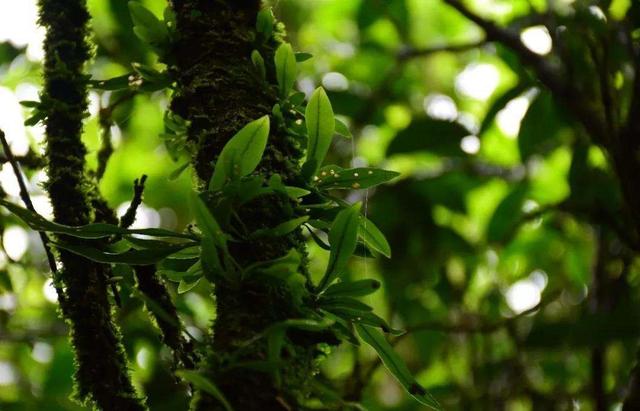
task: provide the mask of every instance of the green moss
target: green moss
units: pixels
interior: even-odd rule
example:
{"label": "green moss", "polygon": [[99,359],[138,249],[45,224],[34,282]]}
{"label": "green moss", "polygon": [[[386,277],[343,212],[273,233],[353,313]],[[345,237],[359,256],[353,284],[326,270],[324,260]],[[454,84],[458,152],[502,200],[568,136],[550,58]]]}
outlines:
{"label": "green moss", "polygon": [[[255,45],[255,24],[259,1],[188,0],[173,2],[180,39],[172,51],[177,65],[171,68],[178,84],[170,109],[189,121],[188,138],[197,148],[192,162],[202,185],[210,179],[217,157],[228,140],[247,123],[271,112],[273,105],[278,102],[272,55],[279,42],[275,36],[265,45]],[[257,336],[273,324],[287,319],[304,317],[294,303],[294,299],[287,288],[254,280],[245,280],[240,286],[220,280],[215,283],[216,319],[203,370],[220,389],[235,409],[244,411],[296,409],[309,394],[310,381],[317,372],[317,359],[323,355],[317,348],[319,343],[336,343],[333,334],[288,332],[281,370],[281,385],[277,384],[270,373],[232,366],[238,362],[260,361],[266,358],[266,342]],[[278,172],[287,183],[294,183],[300,179],[299,161],[302,153],[297,141],[277,127],[272,127],[265,153],[256,171],[267,177]],[[235,242],[230,245],[230,252],[242,266],[283,256],[293,247],[303,254],[302,273],[308,276],[305,240],[298,231],[284,237]],[[261,196],[236,210],[249,232],[291,219],[296,211],[287,196]],[[206,411],[222,409],[218,401],[199,391],[192,402],[192,410]],[[257,46],[267,65],[267,84],[262,80],[251,62],[250,54]]]}
{"label": "green moss", "polygon": [[[89,17],[84,0],[40,0],[40,24],[46,28],[44,74],[44,90],[40,100],[46,103],[46,151],[48,179],[46,186],[50,196],[56,221],[68,225],[83,225],[96,219],[96,206],[101,204],[85,174],[85,148],[81,141],[82,122],[87,106],[86,76],[82,70],[91,53],[86,39]],[[142,410],[146,408],[135,393],[128,374],[126,359],[119,332],[112,320],[111,309],[107,292],[108,269],[67,252],[60,252],[58,257],[64,266],[55,282],[62,292],[59,298],[62,312],[70,326],[76,361],[76,398],[83,403],[92,403],[101,410]],[[98,207],[98,218],[105,221],[110,213]],[[78,241],[71,238],[63,238],[67,242]]]}

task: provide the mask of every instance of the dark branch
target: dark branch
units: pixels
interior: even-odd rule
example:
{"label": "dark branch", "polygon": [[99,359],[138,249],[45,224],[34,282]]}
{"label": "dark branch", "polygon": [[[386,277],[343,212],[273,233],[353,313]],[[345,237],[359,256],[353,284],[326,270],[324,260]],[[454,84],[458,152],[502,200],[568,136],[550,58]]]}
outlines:
{"label": "dark branch", "polygon": [[134,222],[136,217],[136,213],[138,208],[142,202],[142,196],[144,191],[144,187],[147,177],[146,175],[141,175],[143,176],[139,179],[134,180],[134,195],[132,200],[128,208],[125,213],[120,220],[120,226],[124,228],[130,227]]}
{"label": "dark branch", "polygon": [[397,58],[401,61],[407,60],[413,58],[429,56],[438,53],[446,52],[457,53],[465,52],[479,48],[487,44],[487,40],[482,40],[464,44],[443,45],[439,45],[423,48],[406,47],[400,50],[397,54]]}
{"label": "dark branch", "polygon": [[[27,187],[25,183],[18,163],[12,152],[6,139],[5,134],[1,129],[0,131],[0,139],[4,152],[4,154],[8,160],[12,168],[18,183],[19,187],[20,196],[27,209],[35,213],[36,211],[31,200]],[[41,241],[44,247],[48,262],[50,268],[54,277],[57,277],[57,268],[55,259],[48,245],[50,240],[44,232],[40,231],[39,234]],[[56,290],[60,298],[62,298],[63,294],[61,289],[56,284]]]}

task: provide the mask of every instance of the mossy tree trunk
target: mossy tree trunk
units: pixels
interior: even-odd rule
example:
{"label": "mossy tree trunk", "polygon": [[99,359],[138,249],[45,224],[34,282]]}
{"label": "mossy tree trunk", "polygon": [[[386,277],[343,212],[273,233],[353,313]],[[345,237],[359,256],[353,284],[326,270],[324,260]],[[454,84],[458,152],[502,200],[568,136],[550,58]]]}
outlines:
{"label": "mossy tree trunk", "polygon": [[[190,122],[188,138],[196,148],[193,162],[200,184],[206,184],[212,176],[213,166],[224,145],[238,130],[251,121],[270,113],[274,104],[278,101],[272,54],[279,41],[272,39],[258,47],[267,64],[267,82],[261,79],[249,57],[256,46],[255,35],[256,16],[260,8],[260,0],[173,0],[172,6],[176,14],[179,39],[174,49],[177,86],[171,107],[174,112]],[[217,313],[204,370],[221,390],[236,410],[298,410],[300,397],[304,399],[315,371],[316,347],[319,340],[331,338],[324,334],[289,333],[290,344],[284,359],[282,383],[277,385],[271,375],[244,368],[225,369],[234,355],[234,361],[257,361],[266,359],[266,345],[262,339],[247,347],[243,346],[271,325],[285,319],[302,317],[293,306],[293,299],[285,289],[266,285],[256,281],[243,281],[239,287],[220,278],[215,285]],[[277,172],[285,182],[292,183],[298,179],[301,151],[297,143],[282,130],[272,127],[265,153],[257,171],[267,178]],[[282,257],[294,247],[304,253],[304,243],[299,231],[283,237],[234,243],[231,252],[241,266]],[[288,199],[270,195],[260,197],[236,211],[249,231],[269,227],[292,218],[293,208]],[[198,410],[222,410],[218,402],[202,393],[197,393],[191,408]],[[306,274],[306,257],[300,271]]]}
{"label": "mossy tree trunk", "polygon": [[[81,140],[82,122],[87,106],[87,79],[83,69],[92,52],[86,40],[89,17],[84,0],[40,0],[40,22],[47,30],[45,43],[44,88],[41,100],[45,114],[48,182],[46,186],[50,196],[56,222],[74,226],[88,224],[96,218],[94,190],[85,173],[85,148]],[[62,268],[55,280],[62,312],[71,329],[71,337],[76,359],[76,395],[83,403],[91,400],[102,410],[124,411],[147,409],[136,394],[129,378],[126,359],[119,332],[112,320],[111,305],[108,296],[108,267],[91,262],[66,251],[60,251],[59,256]],[[68,242],[78,241],[61,235],[60,240]]]}

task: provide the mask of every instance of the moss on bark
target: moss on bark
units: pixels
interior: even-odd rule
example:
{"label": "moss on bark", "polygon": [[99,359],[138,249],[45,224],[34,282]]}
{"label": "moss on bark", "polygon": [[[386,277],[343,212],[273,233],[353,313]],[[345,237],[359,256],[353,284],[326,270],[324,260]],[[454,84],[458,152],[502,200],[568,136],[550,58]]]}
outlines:
{"label": "moss on bark", "polygon": [[[178,85],[170,108],[189,122],[188,138],[197,148],[192,162],[201,183],[208,183],[213,171],[213,164],[228,140],[247,123],[271,112],[273,105],[278,101],[272,62],[277,41],[273,39],[267,44],[256,46],[254,29],[260,2],[256,0],[238,1],[224,0],[173,0],[172,5],[176,14],[179,39],[173,51],[176,64],[172,69]],[[245,280],[239,286],[220,279],[215,283],[216,319],[203,371],[215,382],[236,410],[298,410],[302,399],[307,398],[311,379],[317,371],[318,343],[333,340],[332,335],[288,332],[287,349],[283,351],[282,384],[277,384],[269,373],[233,366],[237,362],[266,360],[266,342],[256,337],[271,325],[285,319],[302,317],[286,288]],[[300,177],[299,161],[302,153],[298,143],[283,130],[272,126],[265,154],[256,172],[268,177],[278,172],[286,182],[296,182]],[[298,231],[283,237],[234,243],[230,251],[242,266],[283,256],[293,247],[305,253],[302,234]],[[289,200],[276,195],[260,197],[236,211],[249,231],[269,227],[292,218],[295,212]],[[192,410],[223,410],[218,401],[199,391],[192,404]],[[268,83],[261,79],[249,58],[254,48],[258,48],[267,63]],[[306,274],[306,258],[300,270]]]}
{"label": "moss on bark", "polygon": [[[90,185],[85,176],[85,159],[86,149],[81,141],[82,121],[87,107],[86,94],[86,78],[83,68],[90,55],[90,48],[86,40],[89,17],[84,0],[40,0],[40,22],[47,30],[45,42],[44,89],[41,99],[46,111],[46,150],[48,181],[46,185],[54,211],[55,221],[69,225],[80,225],[92,222],[95,218]],[[120,341],[120,334],[111,318],[111,305],[108,299],[105,267],[88,261],[73,254],[62,251],[58,255],[63,267],[56,281],[65,294],[58,296],[62,311],[71,329],[71,338],[77,363],[76,380],[77,398],[85,403],[91,400],[100,410],[142,410],[146,408],[136,394],[129,378],[125,354]],[[60,238],[71,243],[73,238]]]}

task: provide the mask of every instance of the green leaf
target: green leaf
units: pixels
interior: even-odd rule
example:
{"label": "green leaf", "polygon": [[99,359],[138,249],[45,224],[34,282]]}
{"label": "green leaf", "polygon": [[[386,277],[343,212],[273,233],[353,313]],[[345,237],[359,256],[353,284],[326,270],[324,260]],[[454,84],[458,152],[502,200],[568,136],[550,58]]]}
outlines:
{"label": "green leaf", "polygon": [[339,276],[344,272],[348,260],[353,253],[356,247],[360,215],[361,204],[357,203],[339,212],[333,222],[329,235],[329,241],[331,248],[328,265],[325,273],[318,287],[318,292],[322,292]]}
{"label": "green leaf", "polygon": [[384,183],[393,179],[400,175],[400,173],[393,171],[374,168],[358,168],[346,169],[333,165],[322,167],[313,179],[316,186],[321,189],[366,189]]}
{"label": "green leaf", "polygon": [[478,136],[483,135],[489,128],[500,111],[507,106],[507,104],[525,92],[530,86],[530,85],[525,82],[520,82],[506,91],[493,102],[484,117],[478,132]]}
{"label": "green leaf", "polygon": [[365,325],[380,328],[384,333],[388,333],[392,335],[397,336],[405,334],[405,330],[396,329],[392,328],[384,319],[372,312],[365,312],[360,314],[352,321]]}
{"label": "green leaf", "polygon": [[296,52],[295,54],[295,58],[297,62],[303,62],[308,60],[312,58],[313,56],[312,54],[305,52]]}
{"label": "green leaf", "polygon": [[202,278],[202,276],[186,276],[181,279],[179,283],[177,291],[179,295],[187,292],[196,287],[199,282]]}
{"label": "green leaf", "polygon": [[290,44],[286,43],[282,43],[275,52],[275,62],[277,82],[278,82],[280,92],[280,96],[283,100],[287,98],[295,82],[296,76],[296,61],[294,53]]}
{"label": "green leaf", "polygon": [[[268,348],[267,359],[270,363],[276,363],[280,362],[280,355],[284,342],[287,328],[293,328],[313,332],[319,332],[325,330],[333,325],[333,321],[326,319],[322,321],[318,321],[310,319],[289,319],[275,324],[268,328],[265,332],[267,339]],[[275,377],[279,385],[280,379],[279,374],[276,369]]]}
{"label": "green leaf", "polygon": [[337,118],[335,118],[335,133],[342,136],[347,138],[351,138],[353,137],[351,132],[346,124]]}
{"label": "green leaf", "polygon": [[18,103],[24,107],[31,108],[36,108],[40,106],[40,101],[27,100],[23,100]]}
{"label": "green leaf", "polygon": [[245,126],[232,137],[224,147],[216,162],[214,173],[209,186],[210,191],[220,190],[228,180],[238,178],[249,174],[254,171],[262,158],[266,145],[269,133],[270,126],[269,117],[266,115],[251,122]]}
{"label": "green leaf", "polygon": [[256,23],[256,31],[262,35],[263,39],[268,39],[271,37],[273,30],[275,19],[273,14],[271,8],[264,8],[258,12]]}
{"label": "green leaf", "polygon": [[130,78],[134,73],[128,73],[126,74],[109,79],[105,80],[90,80],[89,83],[92,88],[102,90],[121,90],[129,88],[129,84]]}
{"label": "green leaf", "polygon": [[230,404],[223,394],[211,380],[198,371],[182,369],[184,370],[177,370],[175,374],[194,385],[196,387],[208,393],[220,402],[226,411],[234,411],[233,407]]}
{"label": "green leaf", "polygon": [[400,131],[390,143],[387,150],[387,155],[411,153],[424,151],[447,156],[461,156],[465,155],[460,146],[461,140],[472,133],[459,123],[450,121],[425,117],[414,119],[408,127]]}
{"label": "green leaf", "polygon": [[164,23],[157,18],[154,14],[139,3],[131,0],[128,4],[130,12],[134,25],[133,31],[139,38],[150,45],[157,52],[161,54],[166,50],[170,41],[168,32]]}
{"label": "green leaf", "polygon": [[159,248],[137,250],[133,249],[120,253],[114,253],[106,251],[84,244],[74,244],[57,242],[51,244],[58,248],[63,249],[84,257],[90,260],[102,263],[118,263],[132,265],[149,265],[157,263],[169,256],[187,247],[192,246],[189,244],[178,244],[171,246]]}
{"label": "green leaf", "polygon": [[194,236],[189,234],[185,234],[157,228],[137,229],[125,229],[114,225],[99,223],[75,227],[68,226],[48,221],[38,214],[0,198],[0,204],[24,221],[29,227],[36,231],[50,232],[58,234],[64,234],[78,238],[89,239],[94,239],[107,237],[113,235],[125,235],[138,234],[159,237],[163,237],[189,239],[193,240]]}
{"label": "green leaf", "polygon": [[442,409],[440,405],[435,398],[428,393],[415,379],[403,361],[380,332],[368,326],[356,324],[355,327],[361,339],[375,350],[385,366],[410,395],[414,398],[421,404],[438,411]]}
{"label": "green leaf", "polygon": [[187,162],[185,163],[174,170],[169,174],[168,178],[171,182],[179,178],[182,173],[187,169],[190,164],[191,163]]}
{"label": "green leaf", "polygon": [[323,295],[327,297],[338,297],[345,296],[356,297],[369,295],[379,289],[381,285],[379,281],[372,279],[365,279],[352,282],[338,282],[333,284],[327,288]]}
{"label": "green leaf", "polygon": [[556,104],[551,93],[542,90],[539,95],[532,101],[521,123],[520,130],[518,136],[518,145],[521,158],[523,162],[530,158],[533,154],[544,154],[556,148],[561,142],[561,131],[565,124],[565,118],[561,107]]}
{"label": "green leaf", "polygon": [[255,263],[245,269],[245,277],[257,273],[265,275],[285,281],[298,272],[301,261],[301,255],[297,250],[291,249],[285,256],[272,260]]}
{"label": "green leaf", "polygon": [[226,251],[227,246],[227,237],[205,203],[199,195],[192,191],[191,201],[192,209],[196,222],[204,237],[211,238],[212,242]]}
{"label": "green leaf", "polygon": [[263,58],[259,52],[258,50],[253,50],[251,54],[251,58],[252,62],[256,68],[260,77],[262,80],[266,80],[266,72],[265,63]]}
{"label": "green leaf", "polygon": [[527,183],[521,183],[514,188],[499,204],[495,210],[487,226],[487,240],[490,242],[505,242],[514,232],[523,215],[522,207],[529,193]]}
{"label": "green leaf", "polygon": [[249,236],[253,239],[267,236],[272,237],[278,237],[283,236],[292,232],[309,219],[309,216],[303,216],[297,218],[286,221],[272,228],[264,229],[257,230]]}
{"label": "green leaf", "polygon": [[307,157],[307,162],[316,161],[312,174],[322,163],[330,147],[335,127],[335,120],[333,111],[331,104],[327,95],[323,88],[319,87],[313,93],[308,103],[305,111],[306,125],[308,134]]}
{"label": "green leaf", "polygon": [[370,312],[374,309],[372,307],[362,302],[352,298],[346,297],[328,297],[323,294],[323,297],[319,301],[320,307],[326,310],[331,311],[336,308],[341,309],[345,309],[357,311],[362,312]]}
{"label": "green leaf", "polygon": [[287,194],[291,199],[295,200],[299,198],[303,197],[311,193],[311,191],[299,187],[291,186],[285,186],[285,190]]}
{"label": "green leaf", "polygon": [[391,258],[391,248],[385,236],[373,222],[365,217],[361,217],[360,228],[359,234],[366,246],[370,249],[378,252],[388,258]]}

